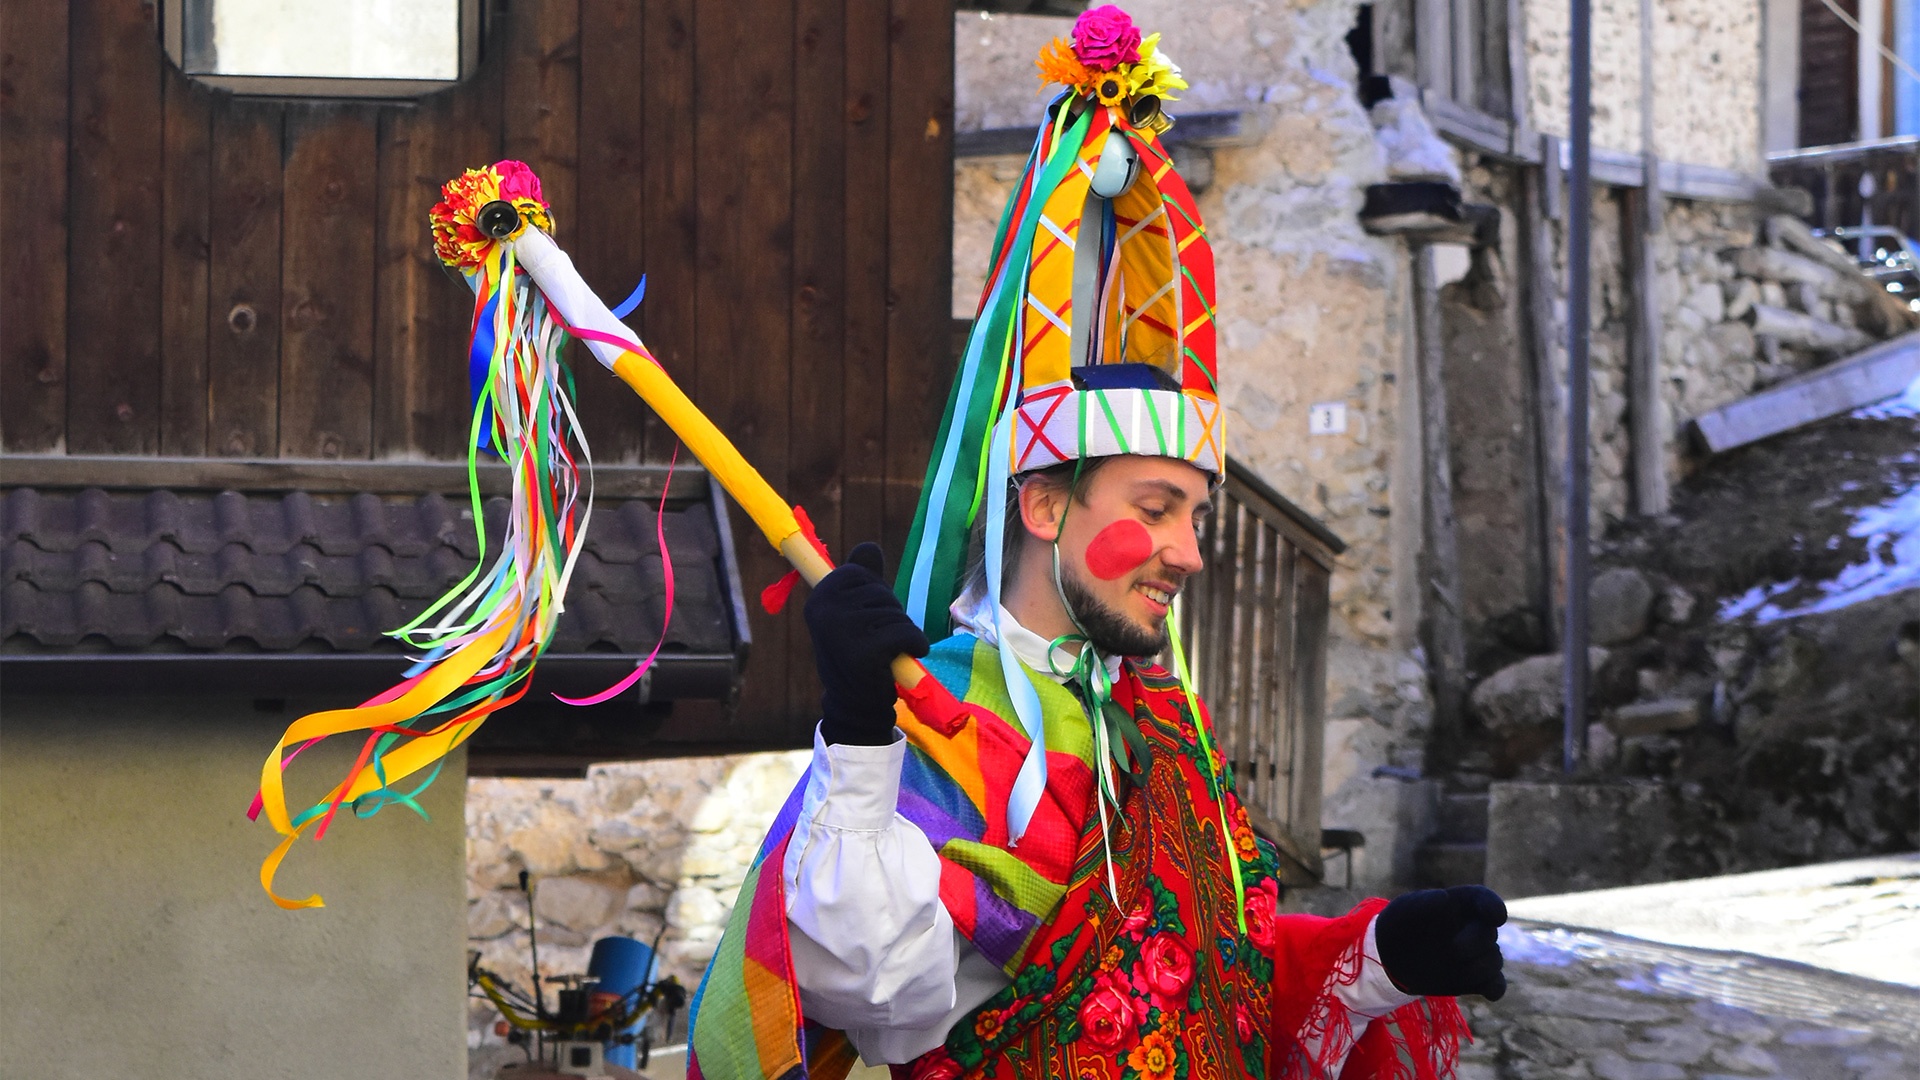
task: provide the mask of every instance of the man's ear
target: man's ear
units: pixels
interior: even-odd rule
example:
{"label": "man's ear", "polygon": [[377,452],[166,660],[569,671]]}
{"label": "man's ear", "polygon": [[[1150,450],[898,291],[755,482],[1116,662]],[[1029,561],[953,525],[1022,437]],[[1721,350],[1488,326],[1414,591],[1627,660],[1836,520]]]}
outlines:
{"label": "man's ear", "polygon": [[1021,486],[1017,494],[1022,522],[1029,534],[1044,543],[1052,543],[1059,538],[1066,494],[1047,483],[1028,483]]}

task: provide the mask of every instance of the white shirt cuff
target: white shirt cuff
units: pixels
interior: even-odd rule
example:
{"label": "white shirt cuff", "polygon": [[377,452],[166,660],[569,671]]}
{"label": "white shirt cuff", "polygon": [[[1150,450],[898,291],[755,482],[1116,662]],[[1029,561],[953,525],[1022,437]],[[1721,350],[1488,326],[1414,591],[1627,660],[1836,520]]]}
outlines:
{"label": "white shirt cuff", "polygon": [[882,746],[826,743],[816,725],[813,763],[803,804],[801,819],[817,826],[850,831],[875,831],[889,828],[893,824],[907,744],[902,733],[895,727],[892,742]]}
{"label": "white shirt cuff", "polygon": [[1370,1020],[1383,1016],[1418,999],[1418,995],[1407,994],[1394,985],[1379,957],[1376,936],[1377,917],[1368,924],[1362,944],[1362,962],[1359,976],[1353,984],[1335,983],[1334,992],[1353,1014]]}

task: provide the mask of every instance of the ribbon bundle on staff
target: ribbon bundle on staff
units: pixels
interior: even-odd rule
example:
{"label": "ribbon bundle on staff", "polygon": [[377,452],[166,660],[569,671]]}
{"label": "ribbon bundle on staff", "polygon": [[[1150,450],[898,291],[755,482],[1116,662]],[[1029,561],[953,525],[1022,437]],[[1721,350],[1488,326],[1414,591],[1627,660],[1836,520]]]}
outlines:
{"label": "ribbon bundle on staff", "polygon": [[[423,652],[400,684],[357,707],[309,714],[291,725],[265,761],[251,817],[264,813],[283,839],[261,866],[262,885],[283,908],[322,907],[320,896],[291,901],[273,892],[274,875],[294,841],[315,823],[317,840],[343,804],[364,816],[396,802],[420,811],[414,797],[437,775],[440,764],[489,714],[518,700],[552,634],[589,518],[590,488],[583,494],[581,468],[589,462],[560,353],[568,337],[580,339],[594,357],[645,401],[810,585],[833,569],[816,536],[676,385],[636,336],[591,290],[545,231],[552,222],[536,176],[521,162],[503,161],[449,181],[432,213],[436,253],[466,276],[476,295],[469,367],[474,394],[468,481],[476,527],[483,530],[476,463],[483,449],[500,454],[512,474],[512,501],[504,544],[484,572],[480,568],[395,635]],[[362,747],[345,779],[297,815],[287,808],[281,774],[298,754],[327,737],[364,732]],[[926,676],[917,662],[902,656],[893,664],[896,681],[911,689]],[[659,653],[658,646],[627,679],[602,693],[570,703],[595,704],[631,685]],[[670,619],[673,580],[662,536],[662,556]],[[404,793],[393,785],[427,769],[425,780]]]}
{"label": "ribbon bundle on staff", "polygon": [[[560,361],[568,331],[529,276],[516,265],[514,249],[487,232],[515,220],[520,230],[552,224],[537,178],[521,163],[509,161],[467,173],[447,184],[431,218],[438,256],[465,275],[476,294],[469,359],[473,399],[469,446],[469,496],[482,559],[464,579],[408,624],[390,633],[421,653],[399,684],[357,707],[312,713],[291,724],[265,763],[250,818],[263,813],[283,838],[263,864],[260,879],[275,903],[286,909],[323,906],[319,895],[292,901],[273,892],[273,877],[294,841],[310,826],[320,839],[343,804],[362,817],[396,802],[420,811],[415,798],[437,775],[446,755],[470,736],[488,715],[519,700],[552,633],[591,518],[581,471],[591,460],[569,396],[570,376]],[[360,750],[346,776],[318,801],[293,815],[286,803],[281,773],[302,751],[331,736],[362,734]],[[512,473],[512,496],[501,546],[490,562],[476,465],[482,451],[497,453]],[[407,792],[394,786],[425,769],[428,775]]]}

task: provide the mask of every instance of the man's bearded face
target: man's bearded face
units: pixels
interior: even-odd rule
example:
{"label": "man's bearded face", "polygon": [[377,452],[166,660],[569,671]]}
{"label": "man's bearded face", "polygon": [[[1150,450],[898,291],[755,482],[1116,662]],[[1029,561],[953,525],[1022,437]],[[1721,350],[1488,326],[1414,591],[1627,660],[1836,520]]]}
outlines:
{"label": "man's bearded face", "polygon": [[1086,482],[1081,500],[1071,501],[1059,542],[1061,586],[1074,615],[1098,651],[1106,655],[1147,656],[1165,649],[1168,638],[1166,622],[1173,599],[1203,564],[1197,538],[1198,523],[1210,509],[1208,475],[1186,462],[1166,457],[1129,456],[1110,459]]}

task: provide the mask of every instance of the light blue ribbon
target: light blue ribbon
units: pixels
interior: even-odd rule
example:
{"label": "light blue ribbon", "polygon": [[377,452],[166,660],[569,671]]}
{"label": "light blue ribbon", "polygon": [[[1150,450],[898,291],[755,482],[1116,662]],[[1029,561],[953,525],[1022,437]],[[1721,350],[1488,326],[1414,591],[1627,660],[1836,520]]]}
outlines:
{"label": "light blue ribbon", "polygon": [[1023,665],[1008,645],[1000,597],[1004,565],[1004,541],[1014,409],[1006,409],[997,420],[993,433],[988,466],[985,547],[985,564],[989,602],[999,644],[998,652],[1003,675],[1016,716],[1032,741],[1010,791],[1007,812],[1010,845],[1017,843],[1027,830],[1047,783],[1046,744],[1042,706]]}

